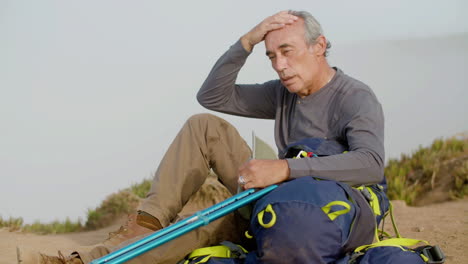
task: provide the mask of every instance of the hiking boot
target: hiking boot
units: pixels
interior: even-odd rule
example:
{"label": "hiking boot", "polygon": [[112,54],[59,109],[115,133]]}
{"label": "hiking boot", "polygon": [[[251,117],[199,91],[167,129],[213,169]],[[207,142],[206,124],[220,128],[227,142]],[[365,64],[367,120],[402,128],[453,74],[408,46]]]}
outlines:
{"label": "hiking boot", "polygon": [[69,257],[65,257],[59,250],[58,252],[58,256],[50,256],[36,252],[30,252],[18,249],[17,247],[17,263],[20,264],[83,264],[83,261],[75,254],[70,255]]}
{"label": "hiking boot", "polygon": [[109,237],[101,244],[108,246],[116,246],[127,240],[140,236],[151,233],[160,229],[163,229],[158,219],[151,215],[143,211],[138,211],[138,213],[129,215],[126,223],[122,226],[117,231],[109,233]]}
{"label": "hiking boot", "polygon": [[[151,215],[143,211],[139,211],[138,214],[130,214],[128,217],[127,222],[116,231],[109,233],[109,237],[102,243],[102,248],[108,249],[116,246],[127,240],[162,229],[162,227],[158,219]],[[65,258],[59,250],[58,256],[50,256],[34,251],[26,250],[17,248],[17,263],[20,264],[84,264],[78,254],[73,254]]]}
{"label": "hiking boot", "polygon": [[83,264],[82,260],[76,255],[72,255],[68,257],[65,258],[61,253],[59,250],[58,254],[59,256],[58,257],[54,256],[49,256],[42,254],[40,254],[41,257],[40,264]]}
{"label": "hiking boot", "polygon": [[158,230],[162,229],[162,226],[157,218],[150,214],[146,212],[140,210],[138,213],[136,221],[139,226],[145,227],[153,231],[153,232]]}

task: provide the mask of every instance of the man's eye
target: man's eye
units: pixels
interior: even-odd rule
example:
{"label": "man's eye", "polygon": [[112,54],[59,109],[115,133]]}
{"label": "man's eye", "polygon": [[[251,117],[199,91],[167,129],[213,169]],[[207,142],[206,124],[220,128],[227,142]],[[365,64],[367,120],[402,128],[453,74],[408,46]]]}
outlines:
{"label": "man's eye", "polygon": [[275,56],[269,56],[268,58],[271,60],[275,59]]}
{"label": "man's eye", "polygon": [[284,51],[283,52],[284,55],[290,54],[292,50],[286,50]]}

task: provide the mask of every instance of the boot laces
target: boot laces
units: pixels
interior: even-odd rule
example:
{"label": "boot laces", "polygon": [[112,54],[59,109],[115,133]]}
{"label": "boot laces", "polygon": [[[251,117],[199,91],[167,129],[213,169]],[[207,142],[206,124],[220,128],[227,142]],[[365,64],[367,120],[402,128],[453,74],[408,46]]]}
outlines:
{"label": "boot laces", "polygon": [[111,239],[120,234],[124,233],[128,231],[128,227],[131,221],[133,220],[129,216],[125,224],[121,226],[120,227],[117,231],[109,232],[108,235],[108,239],[107,237],[106,241]]}
{"label": "boot laces", "polygon": [[67,258],[60,252],[62,251],[58,251],[58,257],[54,256],[48,256],[44,254],[40,254],[42,260],[41,260],[40,264],[67,264]]}

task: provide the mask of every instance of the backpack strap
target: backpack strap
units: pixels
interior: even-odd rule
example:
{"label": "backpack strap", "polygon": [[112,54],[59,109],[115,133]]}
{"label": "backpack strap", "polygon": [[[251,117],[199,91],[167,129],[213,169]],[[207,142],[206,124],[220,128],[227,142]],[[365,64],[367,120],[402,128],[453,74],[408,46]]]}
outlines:
{"label": "backpack strap", "polygon": [[[403,251],[408,251],[413,252],[419,255],[425,263],[430,264],[441,264],[445,262],[445,256],[440,247],[436,246],[430,246],[427,241],[423,240],[412,239],[406,238],[393,238],[384,240],[368,245],[361,246],[356,249],[350,259],[348,263],[355,263],[360,256],[364,255],[366,251],[372,248],[381,247],[395,247],[399,248]],[[421,243],[423,243],[427,245],[425,245],[414,249],[409,248]]]}
{"label": "backpack strap", "polygon": [[373,239],[373,235],[377,227],[376,224],[375,217],[372,212],[367,201],[361,193],[360,191],[345,184],[340,184],[346,189],[349,196],[356,206],[355,208],[356,212],[356,215],[352,225],[348,239],[343,246],[343,252],[351,252],[360,245],[372,243]]}
{"label": "backpack strap", "polygon": [[383,240],[372,244],[360,246],[361,247],[356,248],[354,252],[361,253],[359,252],[364,252],[369,249],[372,248],[376,247],[389,246],[398,247],[402,249],[404,251],[408,250],[402,247],[409,247],[414,246],[420,243],[428,244],[428,242],[424,240],[420,240],[407,238],[392,238],[390,239]]}
{"label": "backpack strap", "polygon": [[375,215],[381,215],[380,203],[376,194],[371,187],[367,186],[358,186],[360,187],[356,187],[364,196],[368,201],[370,206],[371,206],[372,210]]}
{"label": "backpack strap", "polygon": [[218,258],[238,258],[242,259],[245,258],[248,251],[241,246],[228,241],[223,241],[221,245],[196,249],[188,255],[181,261],[177,264],[190,264],[188,263],[198,264],[205,263],[211,258],[217,257]]}
{"label": "backpack strap", "polygon": [[220,244],[229,248],[231,252],[231,257],[235,257],[238,258],[243,259],[247,256],[246,255],[248,252],[245,248],[237,244],[233,243],[229,241],[224,241]]}

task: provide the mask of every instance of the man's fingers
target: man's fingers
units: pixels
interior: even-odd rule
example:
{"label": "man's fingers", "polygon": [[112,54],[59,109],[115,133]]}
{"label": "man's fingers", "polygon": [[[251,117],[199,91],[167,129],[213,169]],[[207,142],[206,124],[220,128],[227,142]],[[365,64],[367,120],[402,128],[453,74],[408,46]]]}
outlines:
{"label": "man's fingers", "polygon": [[243,186],[245,190],[259,187],[257,186],[256,185],[253,181],[247,183]]}
{"label": "man's fingers", "polygon": [[293,24],[298,18],[298,17],[288,14],[280,14],[279,16],[275,16],[268,18],[270,19],[265,20],[262,26],[262,34],[264,35],[269,32],[275,30],[279,29],[287,25]]}
{"label": "man's fingers", "polygon": [[265,20],[265,22],[269,23],[278,24],[290,24],[295,22],[298,18],[299,17],[290,14],[285,11],[284,11],[272,16]]}
{"label": "man's fingers", "polygon": [[286,25],[294,23],[299,18],[295,16],[288,13],[288,11],[282,11],[278,13],[265,19],[246,34],[242,38],[241,36],[241,41],[244,48],[249,52],[251,52],[254,46],[260,42],[264,40],[266,34],[271,31],[275,30],[280,29]]}
{"label": "man's fingers", "polygon": [[263,188],[267,186],[261,182],[258,182],[253,180],[248,182],[243,186],[245,190],[253,188]]}
{"label": "man's fingers", "polygon": [[[241,179],[239,179],[239,182],[242,187],[246,190],[247,189],[253,188],[255,187],[254,184],[255,186],[253,179],[250,177],[241,176],[240,175]],[[242,178],[243,182],[241,182],[241,180]]]}
{"label": "man's fingers", "polygon": [[279,29],[285,26],[285,24],[269,24],[268,26],[267,24],[267,30],[266,28],[265,32],[268,32]]}

